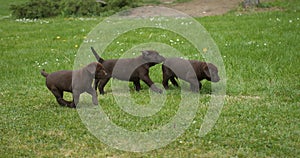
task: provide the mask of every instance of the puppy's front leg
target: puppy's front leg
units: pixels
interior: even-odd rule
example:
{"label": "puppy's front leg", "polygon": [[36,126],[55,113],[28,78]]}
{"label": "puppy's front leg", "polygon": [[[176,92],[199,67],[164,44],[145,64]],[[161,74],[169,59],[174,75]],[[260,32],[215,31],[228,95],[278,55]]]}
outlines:
{"label": "puppy's front leg", "polygon": [[104,88],[107,83],[110,79],[111,78],[104,78],[106,79],[101,79],[100,82],[99,86],[98,84],[98,89],[100,93],[100,94],[104,95]]}
{"label": "puppy's front leg", "polygon": [[73,90],[73,101],[75,106],[77,106],[79,102],[80,94],[81,93],[76,90]]}
{"label": "puppy's front leg", "polygon": [[87,90],[87,94],[88,92],[92,97],[92,101],[94,105],[98,105],[98,102],[96,90],[91,87]]}
{"label": "puppy's front leg", "polygon": [[190,87],[191,91],[196,93],[199,92],[199,88],[195,85],[196,84],[190,83]]}
{"label": "puppy's front leg", "polygon": [[95,79],[94,84],[94,88],[96,91],[99,84],[100,80],[100,79]]}
{"label": "puppy's front leg", "polygon": [[199,89],[200,91],[202,87],[202,83],[200,81],[199,83]]}
{"label": "puppy's front leg", "polygon": [[187,72],[186,76],[186,80],[190,83],[190,87],[191,91],[195,92],[199,92],[199,86],[200,88],[199,82],[197,78],[197,77],[193,71],[188,71],[190,72]]}
{"label": "puppy's front leg", "polygon": [[66,105],[71,108],[76,108],[76,106],[74,102],[74,99],[71,103],[70,101],[70,104]]}
{"label": "puppy's front leg", "polygon": [[162,93],[163,91],[155,86],[153,82],[149,77],[148,74],[147,74],[140,76],[141,80],[143,80],[153,91],[158,93]]}
{"label": "puppy's front leg", "polygon": [[136,91],[140,91],[141,89],[140,81],[139,80],[135,80],[133,81],[135,88]]}

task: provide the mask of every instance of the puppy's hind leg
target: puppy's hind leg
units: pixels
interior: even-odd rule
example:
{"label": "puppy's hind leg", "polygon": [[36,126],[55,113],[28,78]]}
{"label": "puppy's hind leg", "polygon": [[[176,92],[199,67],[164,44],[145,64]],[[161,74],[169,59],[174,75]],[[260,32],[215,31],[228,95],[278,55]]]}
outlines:
{"label": "puppy's hind leg", "polygon": [[164,75],[163,78],[162,85],[163,85],[165,89],[169,89],[168,82],[169,78]]}
{"label": "puppy's hind leg", "polygon": [[177,87],[179,87],[179,86],[176,80],[175,81],[175,77],[171,77],[170,80],[173,85]]}
{"label": "puppy's hind leg", "polygon": [[51,91],[56,98],[57,102],[62,106],[74,107],[72,106],[72,102],[64,100],[63,97],[63,91],[61,91],[57,89],[52,89]]}

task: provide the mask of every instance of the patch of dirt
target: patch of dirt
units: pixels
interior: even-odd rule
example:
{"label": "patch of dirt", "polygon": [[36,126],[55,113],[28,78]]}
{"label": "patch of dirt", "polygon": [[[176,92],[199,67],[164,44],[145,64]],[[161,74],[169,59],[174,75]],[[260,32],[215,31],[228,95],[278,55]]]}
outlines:
{"label": "patch of dirt", "polygon": [[224,14],[231,10],[236,9],[242,1],[243,0],[193,0],[188,2],[182,3],[178,3],[174,4],[174,0],[161,0],[162,4],[159,6],[164,6],[170,8],[175,9],[191,16],[196,17],[208,16],[215,15],[219,15]]}
{"label": "patch of dirt", "polygon": [[[141,8],[136,8],[130,11],[129,16],[142,16],[140,15],[147,17],[154,15],[161,15],[167,16],[165,15],[172,16],[181,15],[175,12],[178,11],[186,14],[193,17],[199,17],[217,15],[221,15],[226,13],[232,10],[239,8],[239,5],[244,1],[242,0],[192,0],[187,2],[179,3],[175,3],[175,0],[160,0],[161,4],[158,6],[165,7],[167,8],[162,10],[160,9],[162,8],[154,7],[150,7],[152,6]],[[266,2],[271,1],[273,0],[260,0],[260,2]],[[259,7],[258,9],[254,9],[254,11],[260,11]],[[248,9],[243,10],[247,12]],[[270,10],[268,9],[261,9],[264,10]],[[170,8],[172,9],[167,9]]]}

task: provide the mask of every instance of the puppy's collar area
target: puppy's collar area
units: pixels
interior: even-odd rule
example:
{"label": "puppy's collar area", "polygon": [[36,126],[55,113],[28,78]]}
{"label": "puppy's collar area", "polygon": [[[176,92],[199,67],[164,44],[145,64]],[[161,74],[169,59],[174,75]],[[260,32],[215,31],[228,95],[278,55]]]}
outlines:
{"label": "puppy's collar area", "polygon": [[88,74],[89,77],[93,78],[97,77],[95,75],[95,72],[91,72],[86,69],[83,69],[83,71],[87,74]]}

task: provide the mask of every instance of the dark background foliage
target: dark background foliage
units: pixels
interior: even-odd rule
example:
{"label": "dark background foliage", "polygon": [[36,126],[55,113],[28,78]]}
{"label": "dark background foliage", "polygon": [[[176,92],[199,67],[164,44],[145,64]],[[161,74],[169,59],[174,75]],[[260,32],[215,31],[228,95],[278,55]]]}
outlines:
{"label": "dark background foliage", "polygon": [[105,3],[96,2],[95,0],[31,0],[25,3],[17,5],[11,5],[10,10],[12,11],[12,15],[17,18],[44,18],[56,16],[102,16],[109,15],[121,10],[128,8],[137,7],[137,0],[110,0]]}

